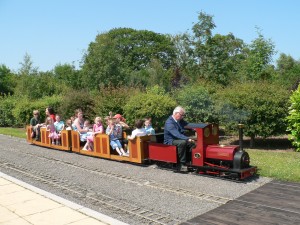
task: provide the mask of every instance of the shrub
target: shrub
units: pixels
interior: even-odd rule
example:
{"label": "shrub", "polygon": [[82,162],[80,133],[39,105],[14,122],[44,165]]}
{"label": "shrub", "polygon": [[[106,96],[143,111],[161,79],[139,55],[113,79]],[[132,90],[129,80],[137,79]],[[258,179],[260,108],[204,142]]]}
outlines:
{"label": "shrub", "polygon": [[212,99],[208,91],[205,87],[201,86],[198,84],[194,85],[190,85],[186,86],[177,93],[177,101],[180,105],[184,107],[186,111],[186,117],[187,121],[192,121],[197,123],[200,122],[217,122],[217,118],[215,113],[214,104]]}
{"label": "shrub", "polygon": [[[159,131],[163,127],[165,122],[168,117],[172,112],[176,105],[176,102],[169,96],[163,93],[155,93],[155,90],[150,90],[146,93],[141,93],[137,95],[132,96],[129,100],[124,107],[124,114],[129,124],[134,124],[135,119],[142,119],[148,117],[152,117],[152,123],[154,128]],[[156,89],[158,88],[153,88]]]}
{"label": "shrub", "polygon": [[289,139],[292,141],[293,146],[295,146],[296,151],[300,151],[300,85],[297,90],[293,92],[291,96],[290,97],[290,102],[289,113],[287,117],[288,126],[288,130],[290,133]]}
{"label": "shrub", "polygon": [[140,92],[138,88],[130,87],[103,87],[100,91],[93,94],[94,104],[93,111],[97,114],[95,115],[103,117],[108,116],[108,115],[110,111],[114,114],[118,113],[123,115],[124,113],[123,108],[127,102],[130,98],[132,96],[138,95]]}
{"label": "shrub", "polygon": [[75,90],[71,89],[63,95],[61,100],[61,104],[56,108],[56,112],[59,113],[64,120],[71,117],[72,116],[74,116],[75,110],[79,108],[83,110],[84,116],[87,119],[93,120],[95,113],[93,110],[94,104],[94,100],[91,94],[86,90]]}
{"label": "shrub", "polygon": [[61,96],[57,96],[56,95],[49,97],[45,97],[41,99],[34,101],[30,100],[27,96],[18,99],[18,102],[12,112],[15,119],[15,125],[20,126],[24,126],[29,123],[32,116],[32,112],[36,109],[40,111],[40,116],[41,121],[45,121],[45,108],[49,106],[54,107],[52,108],[57,109],[60,104],[61,104],[62,100]]}
{"label": "shrub", "polygon": [[17,99],[13,96],[9,95],[2,95],[4,96],[0,96],[0,126],[3,127],[14,126],[15,124],[15,118],[12,113],[12,111],[17,103]]}
{"label": "shrub", "polygon": [[216,96],[217,102],[217,108],[219,112],[221,121],[229,128],[233,125],[236,127],[239,122],[245,123],[245,135],[252,137],[252,145],[255,136],[260,136],[264,138],[274,135],[284,134],[286,130],[287,124],[285,119],[287,115],[287,104],[289,96],[289,92],[285,89],[282,86],[261,81],[262,82],[253,82],[240,84],[236,84],[219,91]]}

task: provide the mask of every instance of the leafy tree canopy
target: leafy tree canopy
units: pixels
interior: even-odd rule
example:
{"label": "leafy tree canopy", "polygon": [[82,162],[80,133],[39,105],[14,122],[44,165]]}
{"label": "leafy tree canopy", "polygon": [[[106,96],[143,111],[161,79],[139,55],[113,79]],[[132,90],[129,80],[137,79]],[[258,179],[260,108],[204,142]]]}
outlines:
{"label": "leafy tree canopy", "polygon": [[106,33],[100,34],[96,37],[95,42],[91,42],[83,60],[83,71],[88,85],[93,88],[98,88],[101,83],[105,85],[117,85],[126,83],[126,77],[133,71],[138,71],[147,67],[151,61],[151,60],[156,59],[160,61],[164,69],[168,69],[172,66],[175,55],[174,45],[172,44],[171,40],[168,36],[145,30],[136,30],[129,28],[115,28]]}

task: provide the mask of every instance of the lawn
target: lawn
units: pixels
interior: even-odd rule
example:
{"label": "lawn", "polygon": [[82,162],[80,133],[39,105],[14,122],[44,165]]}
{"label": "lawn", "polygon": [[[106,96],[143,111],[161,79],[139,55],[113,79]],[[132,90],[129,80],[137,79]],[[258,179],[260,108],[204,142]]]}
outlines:
{"label": "lawn", "polygon": [[251,165],[254,165],[258,167],[259,171],[258,171],[261,176],[268,177],[284,181],[300,182],[300,152],[285,151],[279,150],[263,150],[259,149],[251,150],[248,149],[247,152],[249,153],[251,161]]}
{"label": "lawn", "polygon": [[[256,147],[253,149],[249,149],[247,140],[244,141],[245,145],[244,146],[245,150],[249,153],[251,161],[251,165],[258,166],[258,171],[260,176],[268,177],[284,181],[296,182],[300,182],[300,152],[294,152],[290,145],[289,141],[285,138],[274,138],[269,140],[257,143]],[[26,138],[26,130],[23,128],[6,128],[0,127],[0,134],[4,134],[21,138]],[[225,144],[237,144],[239,140],[235,140],[230,142]]]}
{"label": "lawn", "polygon": [[0,127],[0,134],[8,135],[21,138],[26,138],[26,132],[25,128],[16,128],[4,127]]}

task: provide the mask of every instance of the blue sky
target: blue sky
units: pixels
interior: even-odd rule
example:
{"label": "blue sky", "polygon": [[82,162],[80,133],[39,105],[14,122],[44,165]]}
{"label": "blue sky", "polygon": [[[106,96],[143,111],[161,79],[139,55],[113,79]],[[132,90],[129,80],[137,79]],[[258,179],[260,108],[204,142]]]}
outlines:
{"label": "blue sky", "polygon": [[83,55],[90,42],[94,41],[97,34],[106,32],[113,28],[126,27],[141,30],[143,29],[165,34],[174,34],[183,33],[192,28],[193,23],[197,22],[198,13],[202,11],[213,16],[217,27],[213,32],[225,35],[231,32],[237,37],[249,44],[257,37],[256,26],[260,29],[265,38],[272,40],[278,52],[274,59],[281,53],[291,55],[295,60],[300,60],[300,21],[300,1],[296,0],[179,0],[57,0],[0,0],[0,64],[4,64],[12,70],[17,72],[26,52],[30,55],[34,67],[38,67],[39,71],[52,70],[57,64],[72,63],[78,68]]}

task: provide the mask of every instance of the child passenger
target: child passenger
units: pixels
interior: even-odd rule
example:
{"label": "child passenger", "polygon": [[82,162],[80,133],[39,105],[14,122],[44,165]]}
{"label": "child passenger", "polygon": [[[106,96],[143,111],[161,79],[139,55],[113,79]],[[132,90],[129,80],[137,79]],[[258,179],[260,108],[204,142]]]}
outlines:
{"label": "child passenger", "polygon": [[52,144],[54,145],[56,140],[58,140],[58,133],[57,135],[53,120],[51,117],[47,117],[46,122],[46,128],[48,132],[49,130],[49,136],[47,137],[51,138]]}
{"label": "child passenger", "polygon": [[127,148],[128,141],[124,139],[123,138],[123,128],[128,129],[129,127],[127,123],[126,125],[126,121],[125,119],[122,115],[118,114],[117,114],[112,118],[115,119],[115,128],[117,132],[117,137],[120,142],[123,147],[124,145],[124,149],[128,149]]}
{"label": "child passenger", "polygon": [[87,137],[87,142],[84,147],[83,150],[93,151],[93,146],[94,136],[99,133],[103,133],[103,128],[102,121],[101,117],[96,117],[94,121],[94,123],[92,133],[91,135]]}
{"label": "child passenger", "polygon": [[117,137],[117,132],[116,128],[115,123],[112,119],[109,119],[108,122],[108,126],[106,130],[106,134],[109,135],[110,143],[111,146],[113,150],[116,150],[120,156],[128,156],[128,154],[124,152],[124,150],[120,142]]}
{"label": "child passenger", "polygon": [[30,125],[32,129],[31,137],[33,138],[36,137],[36,140],[39,140],[40,136],[40,127],[44,124],[40,123],[39,112],[38,110],[33,110],[33,116],[30,121]]}
{"label": "child passenger", "polygon": [[60,115],[56,114],[56,122],[54,122],[54,124],[56,131],[58,135],[57,144],[60,145],[61,133],[61,131],[64,129],[64,125],[65,126],[63,121],[61,120]]}
{"label": "child passenger", "polygon": [[147,133],[147,135],[155,135],[155,131],[151,124],[151,118],[147,118],[147,120],[146,118],[144,123],[145,125],[145,129]]}
{"label": "child passenger", "polygon": [[[147,129],[143,128],[144,121],[139,119],[137,121],[136,119],[135,125],[136,129],[132,131],[132,134],[126,138],[129,140],[132,140],[136,138],[134,137],[141,136],[146,136],[147,134],[146,130]],[[127,149],[127,153],[129,156],[129,151],[131,150]]]}
{"label": "child passenger", "polygon": [[72,120],[71,119],[67,119],[66,122],[66,130],[72,130]]}
{"label": "child passenger", "polygon": [[140,136],[146,136],[147,134],[147,132],[145,128],[143,128],[144,121],[139,119],[137,121],[136,119],[135,125],[136,129],[132,131],[132,133],[129,137],[128,135],[128,140],[133,140],[135,137]]}

